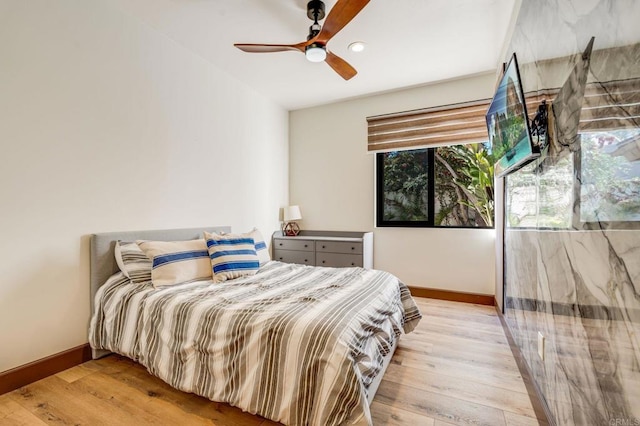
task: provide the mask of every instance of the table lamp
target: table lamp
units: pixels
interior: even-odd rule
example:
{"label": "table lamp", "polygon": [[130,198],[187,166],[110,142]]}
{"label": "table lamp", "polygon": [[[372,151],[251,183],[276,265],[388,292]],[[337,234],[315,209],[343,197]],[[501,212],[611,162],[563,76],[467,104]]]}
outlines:
{"label": "table lamp", "polygon": [[282,231],[283,235],[288,236],[296,236],[300,233],[300,229],[296,221],[302,219],[301,212],[299,206],[296,205],[292,206],[288,206],[283,209],[283,224]]}

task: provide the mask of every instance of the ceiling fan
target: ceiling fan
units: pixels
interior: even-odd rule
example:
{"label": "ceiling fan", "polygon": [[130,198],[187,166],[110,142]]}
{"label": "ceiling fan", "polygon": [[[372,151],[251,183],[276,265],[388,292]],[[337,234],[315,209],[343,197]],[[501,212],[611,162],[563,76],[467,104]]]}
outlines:
{"label": "ceiling fan", "polygon": [[310,0],[307,5],[307,17],[314,21],[309,30],[309,34],[306,41],[291,45],[269,44],[234,44],[238,49],[251,53],[266,53],[288,51],[299,51],[305,54],[306,58],[312,62],[325,62],[344,79],[348,80],[357,74],[356,70],[344,60],[326,49],[329,40],[343,28],[368,4],[370,0],[338,0],[327,16],[326,20],[322,26],[317,22],[325,17],[325,6],[322,0]]}

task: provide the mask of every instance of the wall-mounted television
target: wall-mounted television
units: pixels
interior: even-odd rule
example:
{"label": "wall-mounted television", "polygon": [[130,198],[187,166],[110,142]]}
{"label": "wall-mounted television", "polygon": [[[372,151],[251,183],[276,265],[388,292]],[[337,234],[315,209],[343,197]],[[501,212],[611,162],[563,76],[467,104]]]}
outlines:
{"label": "wall-mounted television", "polygon": [[493,154],[496,159],[494,166],[494,172],[497,177],[503,176],[520,168],[540,156],[540,148],[534,142],[531,135],[524,94],[522,88],[515,52],[506,67],[490,106],[486,115],[486,121]]}

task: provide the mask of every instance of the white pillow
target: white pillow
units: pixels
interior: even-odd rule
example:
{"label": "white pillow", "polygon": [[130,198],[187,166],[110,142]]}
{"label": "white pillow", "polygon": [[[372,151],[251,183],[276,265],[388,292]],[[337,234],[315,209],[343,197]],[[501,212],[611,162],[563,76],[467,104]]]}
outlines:
{"label": "white pillow", "polygon": [[222,282],[227,280],[255,274],[258,270],[260,265],[255,248],[255,240],[246,234],[229,234],[221,235],[213,233],[204,232],[210,260],[210,264],[214,282]]}
{"label": "white pillow", "polygon": [[116,241],[114,253],[116,262],[125,276],[129,278],[132,282],[137,283],[147,282],[152,280],[152,263],[151,261],[135,242],[126,242]]}
{"label": "white pillow", "polygon": [[259,261],[261,266],[271,260],[268,248],[262,235],[258,229],[254,228],[253,230],[247,233],[247,235],[254,239],[255,247]]}
{"label": "white pillow", "polygon": [[149,259],[152,259],[152,282],[155,287],[168,286],[182,283],[211,278],[211,268],[206,244],[204,239],[181,241],[136,241],[139,246]]}

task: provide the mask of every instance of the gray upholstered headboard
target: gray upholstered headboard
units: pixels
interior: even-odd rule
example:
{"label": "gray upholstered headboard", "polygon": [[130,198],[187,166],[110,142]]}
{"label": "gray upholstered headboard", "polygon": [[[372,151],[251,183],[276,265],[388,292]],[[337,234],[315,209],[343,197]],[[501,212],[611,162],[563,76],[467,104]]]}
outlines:
{"label": "gray upholstered headboard", "polygon": [[[91,314],[93,317],[94,307],[94,300],[97,290],[105,283],[108,278],[119,270],[114,257],[115,241],[126,241],[147,240],[166,241],[171,241],[188,240],[202,238],[204,231],[211,232],[215,231],[220,232],[231,232],[230,226],[218,226],[216,227],[211,227],[180,229],[156,230],[133,231],[92,234],[90,245],[90,298]],[[94,358],[97,357],[94,350]]]}

